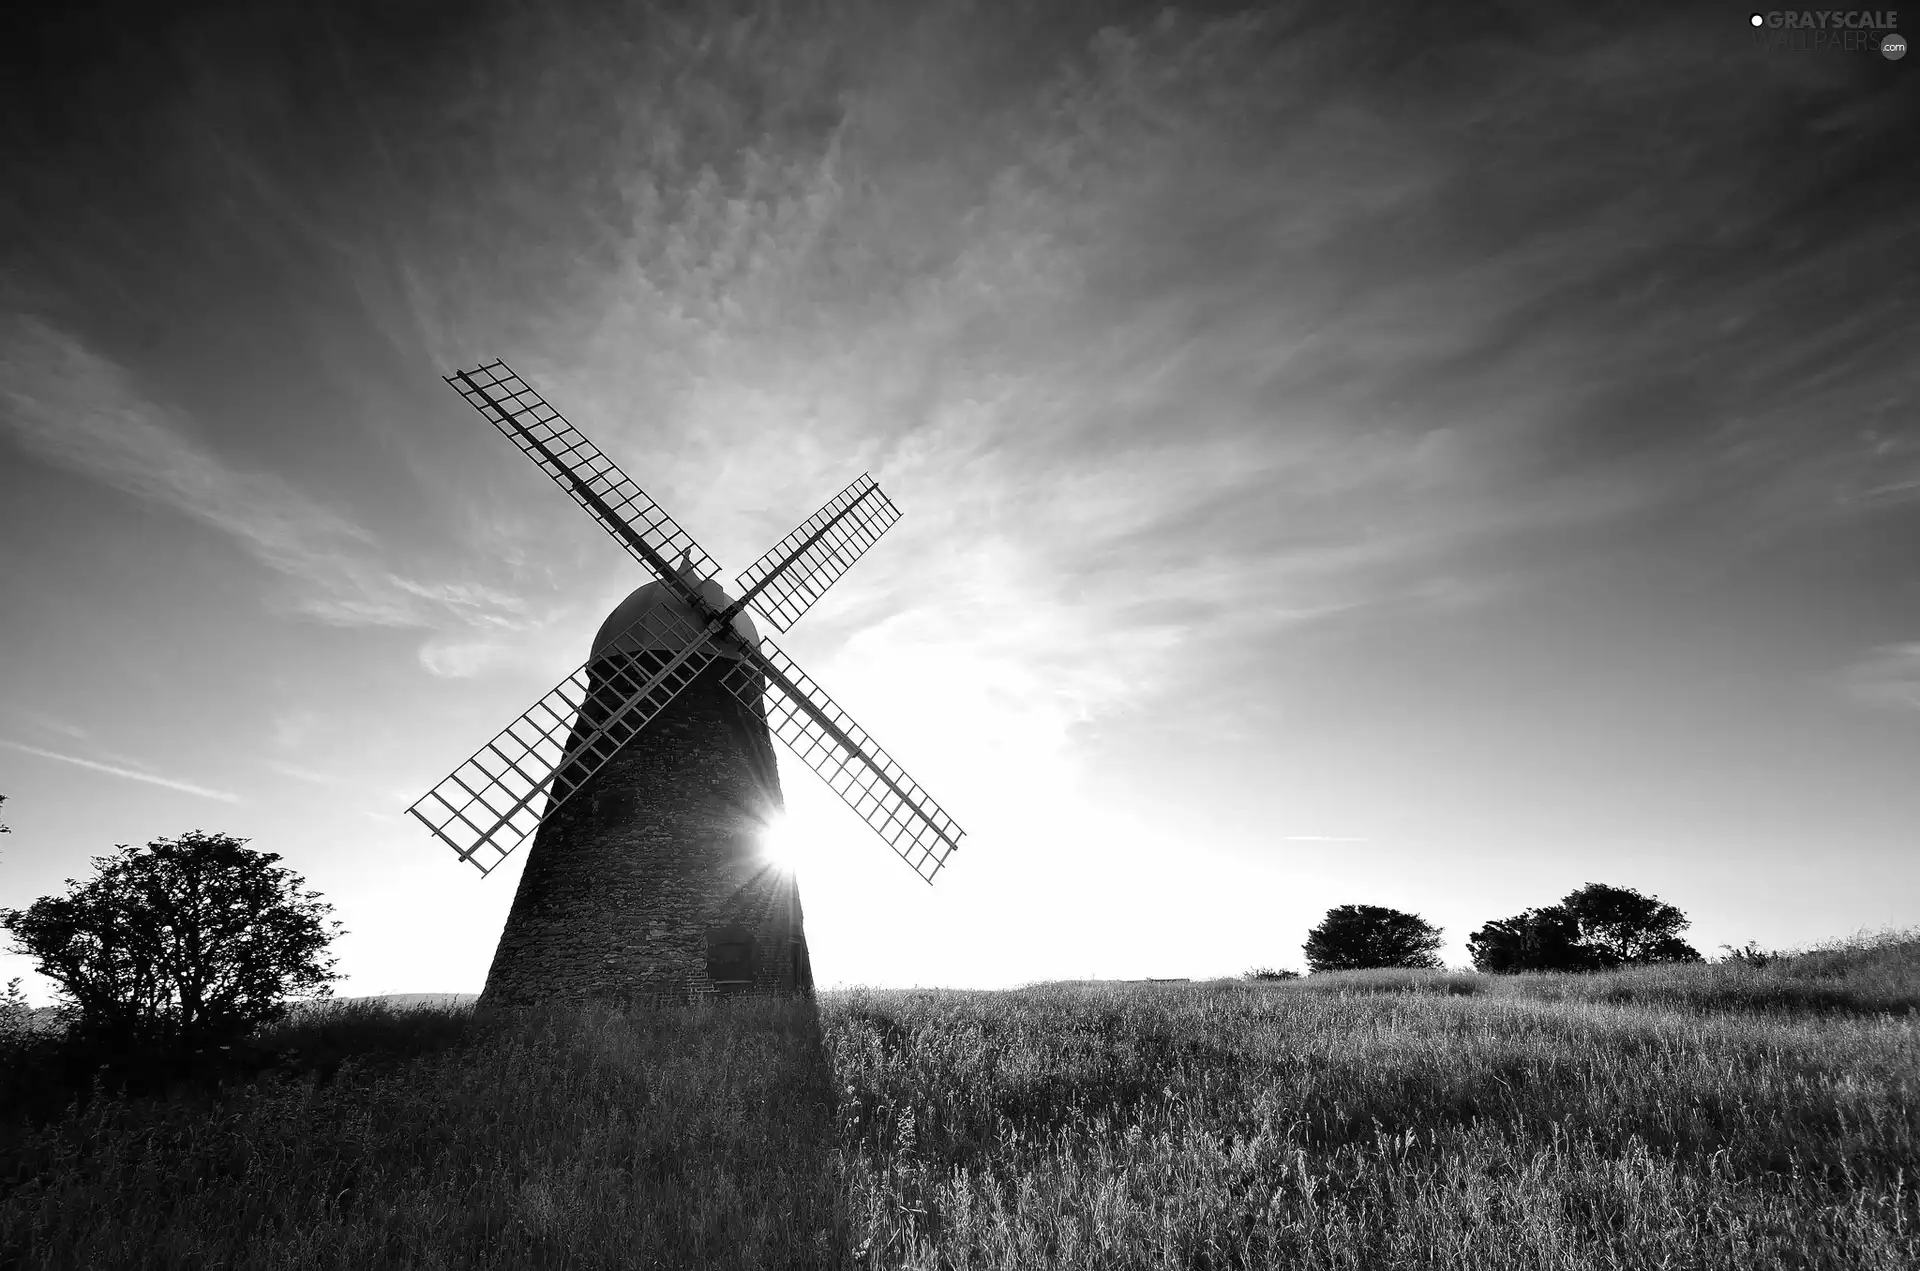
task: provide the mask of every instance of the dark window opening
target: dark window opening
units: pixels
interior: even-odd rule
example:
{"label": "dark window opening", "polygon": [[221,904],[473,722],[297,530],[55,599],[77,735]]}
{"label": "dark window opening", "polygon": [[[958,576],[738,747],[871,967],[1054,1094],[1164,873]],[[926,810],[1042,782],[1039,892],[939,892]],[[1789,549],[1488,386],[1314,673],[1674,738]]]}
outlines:
{"label": "dark window opening", "polygon": [[752,933],[739,923],[709,931],[707,967],[711,982],[720,992],[739,992],[751,987],[754,980],[755,946]]}

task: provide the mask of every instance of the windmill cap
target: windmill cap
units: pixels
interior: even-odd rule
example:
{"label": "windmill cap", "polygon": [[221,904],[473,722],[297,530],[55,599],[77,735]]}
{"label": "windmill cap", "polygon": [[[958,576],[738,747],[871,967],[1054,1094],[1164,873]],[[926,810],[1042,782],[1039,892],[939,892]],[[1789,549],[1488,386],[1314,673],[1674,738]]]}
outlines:
{"label": "windmill cap", "polygon": [[[668,641],[651,628],[662,624],[633,625],[655,609],[664,609],[695,630],[705,625],[694,610],[658,580],[636,588],[609,615],[600,627],[593,641],[591,656],[597,658],[616,649],[626,652],[645,650],[675,652]],[[724,609],[733,603],[733,597],[716,581],[707,578],[693,583],[702,595],[715,609]],[[733,619],[734,631],[750,644],[757,644],[760,635],[744,610]]]}

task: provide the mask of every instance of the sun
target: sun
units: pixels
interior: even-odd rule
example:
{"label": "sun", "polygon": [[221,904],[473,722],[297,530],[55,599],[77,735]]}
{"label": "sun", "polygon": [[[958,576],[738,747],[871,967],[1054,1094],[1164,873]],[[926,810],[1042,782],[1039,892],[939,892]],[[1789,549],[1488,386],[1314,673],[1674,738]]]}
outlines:
{"label": "sun", "polygon": [[792,873],[799,865],[804,854],[803,837],[793,819],[782,813],[775,813],[762,824],[757,833],[760,855],[782,872]]}

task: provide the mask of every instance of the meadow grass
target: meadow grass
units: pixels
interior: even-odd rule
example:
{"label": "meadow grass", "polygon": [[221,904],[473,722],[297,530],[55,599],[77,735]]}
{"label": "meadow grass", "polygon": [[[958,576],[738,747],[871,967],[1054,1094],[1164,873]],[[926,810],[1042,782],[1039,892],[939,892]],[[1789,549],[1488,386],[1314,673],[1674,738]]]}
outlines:
{"label": "meadow grass", "polygon": [[474,1022],[468,1011],[328,1011],[262,1038],[271,1067],[212,1089],[181,1083],[165,1095],[130,1099],[100,1092],[39,1123],[17,1120],[0,1133],[0,1266],[46,1268],[250,1268],[843,1267],[841,1193],[830,1156],[830,1092],[812,1003],[758,1000],[654,1012],[527,1015]]}
{"label": "meadow grass", "polygon": [[0,1265],[30,1267],[884,1267],[955,1268],[1499,1267],[1904,1268],[1920,1263],[1920,941],[1906,935],[1755,965],[1648,968],[1586,977],[1370,972],[1263,984],[1045,985],[1007,992],[853,990],[806,1001],[732,1001],[686,1009],[475,1019],[459,1011],[337,1010],[281,1028],[216,1088],[189,1084],[143,1098],[100,1093],[0,1128]]}

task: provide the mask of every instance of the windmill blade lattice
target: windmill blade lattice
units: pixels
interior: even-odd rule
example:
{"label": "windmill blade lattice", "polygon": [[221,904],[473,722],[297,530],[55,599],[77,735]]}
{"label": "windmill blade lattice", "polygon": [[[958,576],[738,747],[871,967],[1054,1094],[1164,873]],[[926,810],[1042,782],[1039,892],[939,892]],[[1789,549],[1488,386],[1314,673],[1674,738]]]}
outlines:
{"label": "windmill blade lattice", "polygon": [[749,656],[725,675],[726,687],[750,707],[760,708],[763,694],[768,727],[789,749],[816,773],[929,884],[965,835],[946,813],[819,686],[768,640],[762,639]]}
{"label": "windmill blade lattice", "polygon": [[709,633],[668,610],[655,607],[606,646],[613,652],[588,660],[407,810],[485,875],[534,835],[539,826],[719,655]]}
{"label": "windmill blade lattice", "polygon": [[864,473],[737,577],[742,599],[780,631],[786,632],[901,516],[868,475]]}
{"label": "windmill blade lattice", "polygon": [[689,589],[674,567],[683,557],[700,578],[717,577],[719,568],[712,558],[616,465],[501,360],[443,378],[595,518],[631,554],[686,599]]}

